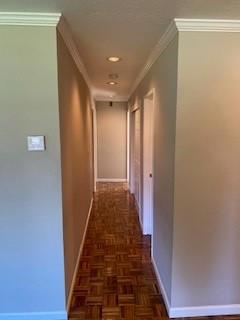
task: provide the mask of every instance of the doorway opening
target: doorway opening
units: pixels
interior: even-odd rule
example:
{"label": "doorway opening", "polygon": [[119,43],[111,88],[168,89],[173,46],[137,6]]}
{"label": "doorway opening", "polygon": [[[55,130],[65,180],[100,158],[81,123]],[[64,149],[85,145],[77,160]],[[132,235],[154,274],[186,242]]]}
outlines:
{"label": "doorway opening", "polygon": [[132,170],[132,180],[131,178],[132,184],[131,192],[134,194],[137,207],[139,215],[139,217],[141,225],[142,225],[141,209],[141,116],[140,109],[136,108],[133,113],[133,139]]}
{"label": "doorway opening", "polygon": [[143,214],[143,233],[146,235],[153,235],[153,177],[154,179],[153,172],[153,153],[154,149],[153,145],[154,133],[154,88],[144,97],[143,112],[143,204],[142,208]]}

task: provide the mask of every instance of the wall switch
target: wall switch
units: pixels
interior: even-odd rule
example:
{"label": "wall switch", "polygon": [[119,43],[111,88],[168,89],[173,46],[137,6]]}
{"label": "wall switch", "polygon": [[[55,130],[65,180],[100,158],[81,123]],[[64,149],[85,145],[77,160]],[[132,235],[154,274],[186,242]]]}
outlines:
{"label": "wall switch", "polygon": [[28,135],[27,140],[28,151],[44,151],[46,149],[45,140],[45,136],[29,136]]}

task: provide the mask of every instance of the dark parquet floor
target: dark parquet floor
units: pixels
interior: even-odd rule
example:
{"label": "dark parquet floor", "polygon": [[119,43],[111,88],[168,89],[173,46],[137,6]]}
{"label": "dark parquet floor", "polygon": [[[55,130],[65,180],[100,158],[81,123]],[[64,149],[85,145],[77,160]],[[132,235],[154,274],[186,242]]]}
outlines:
{"label": "dark parquet floor", "polygon": [[[71,320],[94,320],[98,319],[109,320],[168,320],[163,300],[157,285],[157,280],[151,263],[150,250],[150,238],[142,235],[133,198],[129,193],[125,184],[119,183],[101,183],[95,196],[82,256],[80,262],[78,273],[73,296],[69,318]],[[228,317],[228,319],[240,319],[239,317]],[[218,319],[224,319],[224,317],[218,317]],[[217,317],[211,319],[217,320]]]}

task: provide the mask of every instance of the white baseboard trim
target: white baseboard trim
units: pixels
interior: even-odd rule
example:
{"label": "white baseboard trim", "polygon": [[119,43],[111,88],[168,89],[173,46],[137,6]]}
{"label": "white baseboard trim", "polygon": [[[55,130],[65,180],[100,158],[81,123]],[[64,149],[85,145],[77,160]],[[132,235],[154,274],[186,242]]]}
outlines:
{"label": "white baseboard trim", "polygon": [[67,320],[68,317],[66,311],[60,311],[58,312],[41,312],[21,313],[0,313],[0,319],[3,320]]}
{"label": "white baseboard trim", "polygon": [[171,309],[169,300],[162,280],[158,270],[157,267],[155,260],[152,254],[152,262],[154,269],[158,282],[163,299],[169,316],[170,318],[170,311]]}
{"label": "white baseboard trim", "polygon": [[139,212],[138,210],[138,215],[141,229],[142,233],[143,234],[144,234],[143,227],[143,225],[141,217],[139,213]]}
{"label": "white baseboard trim", "polygon": [[108,178],[99,178],[98,177],[97,182],[127,182],[127,179],[122,179]]}
{"label": "white baseboard trim", "polygon": [[77,260],[73,276],[71,285],[67,302],[67,311],[69,314],[71,302],[73,293],[76,280],[76,278],[78,270],[80,260],[82,253],[83,248],[85,239],[88,226],[93,203],[93,199],[92,197],[89,209],[86,223],[85,227],[82,241],[80,246]]}
{"label": "white baseboard trim", "polygon": [[171,307],[169,300],[160,275],[158,271],[156,263],[153,256],[152,257],[152,262],[161,292],[163,297],[168,314],[170,318],[200,317],[209,316],[213,316],[236,315],[240,315],[240,304],[224,305],[210,305],[204,306],[182,307]]}
{"label": "white baseboard trim", "polygon": [[137,210],[138,215],[141,229],[142,233],[143,234],[144,234],[143,229],[143,223],[141,218],[140,209],[139,205],[137,201],[134,193],[132,193],[132,194],[134,198],[135,205]]}
{"label": "white baseboard trim", "polygon": [[235,304],[231,305],[213,305],[205,306],[185,307],[174,307],[170,308],[169,316],[170,318],[191,317],[195,317],[214,316],[235,315],[240,315],[240,304]]}

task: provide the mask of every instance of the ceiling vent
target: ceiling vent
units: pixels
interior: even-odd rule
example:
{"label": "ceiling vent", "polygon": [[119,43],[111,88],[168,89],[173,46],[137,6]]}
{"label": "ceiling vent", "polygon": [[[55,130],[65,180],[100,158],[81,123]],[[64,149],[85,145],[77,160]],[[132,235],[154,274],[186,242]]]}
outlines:
{"label": "ceiling vent", "polygon": [[113,74],[109,74],[109,79],[114,80],[119,78],[119,75],[116,73],[111,73]]}

